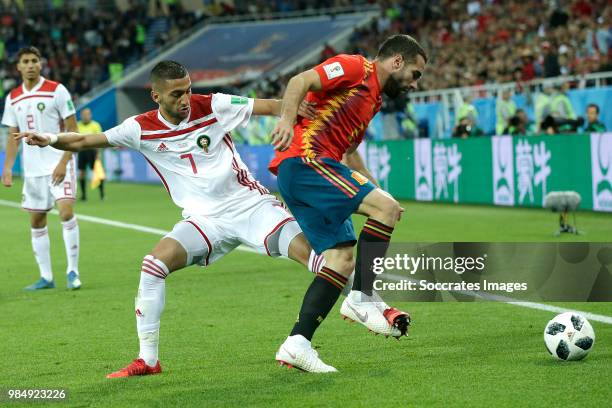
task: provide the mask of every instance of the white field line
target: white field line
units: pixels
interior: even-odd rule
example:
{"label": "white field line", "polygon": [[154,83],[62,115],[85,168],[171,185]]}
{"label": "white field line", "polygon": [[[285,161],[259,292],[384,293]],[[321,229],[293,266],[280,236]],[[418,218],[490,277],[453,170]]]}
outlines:
{"label": "white field line", "polygon": [[[534,302],[522,301],[509,297],[497,295],[493,295],[485,292],[479,292],[467,290],[451,290],[451,291],[472,297],[501,302],[512,305],[528,308],[552,312],[558,313],[562,313],[570,311],[581,314],[589,320],[610,324],[612,324],[612,317],[588,312],[564,308],[551,305]],[[411,281],[417,283],[419,282],[417,280],[403,276],[388,274],[384,274],[385,278],[398,282],[404,280]]]}
{"label": "white field line", "polygon": [[[492,295],[480,292],[466,291],[456,291],[466,295],[493,300],[500,301],[513,305],[539,310],[557,313],[561,313],[571,311],[581,314],[589,320],[612,324],[612,317],[581,311],[563,308],[551,305],[533,302],[520,301],[507,297]],[[143,232],[161,236],[165,235],[170,231],[128,223],[121,222],[98,217],[81,214],[77,214],[78,220],[88,221],[94,223]],[[17,202],[0,199],[0,205],[16,208],[21,208],[21,205]],[[387,274],[386,277],[392,280],[398,281],[409,278],[396,275]],[[250,252],[257,252],[249,247],[242,245],[236,249],[243,251]],[[53,210],[49,213],[56,215],[58,214],[57,210]]]}

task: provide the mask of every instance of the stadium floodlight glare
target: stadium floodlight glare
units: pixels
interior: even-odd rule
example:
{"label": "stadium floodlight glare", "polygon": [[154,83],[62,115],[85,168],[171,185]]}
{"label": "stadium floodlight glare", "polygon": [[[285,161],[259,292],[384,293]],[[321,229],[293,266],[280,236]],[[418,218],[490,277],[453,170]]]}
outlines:
{"label": "stadium floodlight glare", "polygon": [[574,225],[576,225],[576,216],[575,212],[581,203],[581,198],[580,194],[574,191],[555,191],[547,194],[544,201],[544,207],[560,213],[559,220],[560,229],[552,235],[559,236],[563,233],[582,234],[577,228],[578,227],[572,226],[568,223],[569,213],[572,212],[573,216]]}

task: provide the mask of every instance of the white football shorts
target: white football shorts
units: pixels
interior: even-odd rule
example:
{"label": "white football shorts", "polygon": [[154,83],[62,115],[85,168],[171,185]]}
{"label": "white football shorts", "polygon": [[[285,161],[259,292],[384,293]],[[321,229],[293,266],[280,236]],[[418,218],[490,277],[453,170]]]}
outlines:
{"label": "white football shorts", "polygon": [[295,223],[291,227],[296,236],[301,232],[294,218],[280,201],[272,195],[265,195],[253,205],[246,208],[237,207],[230,212],[218,217],[189,217],[176,224],[173,229],[166,237],[176,240],[183,246],[187,253],[187,265],[197,264],[205,266],[213,263],[242,244],[252,248],[259,253],[265,254],[276,257],[281,255],[277,245],[272,244],[273,238],[283,228],[291,223]]}
{"label": "white football shorts", "polygon": [[52,175],[32,177],[25,176],[22,193],[22,208],[27,211],[32,212],[47,212],[52,209],[56,201],[65,200],[70,200],[74,201],[76,199],[77,189],[76,177],[74,163],[72,158],[66,167],[66,175],[63,181],[57,185],[53,185],[52,180]]}

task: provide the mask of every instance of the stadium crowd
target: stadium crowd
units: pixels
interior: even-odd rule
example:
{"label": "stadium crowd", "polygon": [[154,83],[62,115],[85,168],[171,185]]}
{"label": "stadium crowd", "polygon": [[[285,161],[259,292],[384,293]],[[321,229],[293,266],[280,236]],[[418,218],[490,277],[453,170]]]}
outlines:
{"label": "stadium crowd", "polygon": [[[13,87],[18,77],[11,58],[20,47],[26,44],[37,46],[47,59],[44,76],[64,82],[77,98],[110,77],[120,77],[125,67],[138,61],[143,55],[150,26],[158,17],[166,18],[168,29],[156,34],[151,51],[177,39],[181,33],[210,16],[223,16],[258,13],[271,13],[374,3],[381,4],[381,16],[366,27],[355,31],[348,49],[336,50],[328,46],[322,54],[322,58],[336,52],[358,53],[373,57],[378,43],[390,34],[402,32],[414,35],[429,52],[430,64],[421,84],[422,89],[435,89],[514,81],[527,81],[537,78],[612,70],[612,7],[607,0],[539,1],[499,1],[495,0],[379,1],[323,0],[305,2],[300,0],[256,1],[206,1],[203,8],[194,13],[183,10],[179,1],[168,0],[155,2],[134,0],[121,10],[112,2],[103,2],[107,7],[78,8],[69,2],[59,2],[61,7],[30,12],[19,7],[24,2],[15,1],[3,2],[0,11],[0,78],[4,78],[0,94]],[[273,78],[273,83],[261,83],[260,91],[267,95],[278,95],[286,78]],[[503,18],[512,14],[512,19]]]}
{"label": "stadium crowd", "polygon": [[[68,2],[57,7],[29,10],[20,7],[21,2],[13,2],[0,11],[0,97],[19,82],[19,75],[15,67],[14,54],[22,47],[28,45],[36,46],[41,52],[46,61],[43,67],[43,76],[64,83],[75,99],[87,92],[96,85],[110,78],[120,77],[125,67],[138,61],[144,54],[148,27],[157,18],[156,11],[147,6],[147,2],[134,1],[124,10],[119,10],[111,3],[105,7],[79,8]],[[179,33],[193,26],[201,16],[184,12],[179,8],[171,8],[165,17],[168,21],[169,30],[154,38],[154,48],[159,48],[178,37]]]}
{"label": "stadium crowd", "polygon": [[[381,1],[381,16],[365,28],[356,30],[347,49],[335,50],[328,46],[321,54],[322,60],[338,52],[363,55],[373,58],[381,41],[392,33],[406,33],[415,36],[428,52],[430,59],[426,73],[419,85],[421,90],[440,89],[517,81],[524,82],[539,78],[612,71],[612,3],[606,0],[541,1],[533,0],[522,1],[474,0],[442,0],[429,2],[407,1]],[[283,92],[281,87],[293,73],[261,83],[258,90],[271,97]]]}
{"label": "stadium crowd", "polygon": [[[338,53],[354,53],[373,58],[381,41],[392,33],[407,33],[415,36],[429,53],[428,69],[419,85],[421,90],[441,89],[511,81],[528,82],[534,79],[595,72],[612,71],[612,4],[607,0],[553,0],[542,2],[535,0],[431,0],[321,0],[311,1],[295,0],[257,1],[235,0],[206,0],[198,11],[186,11],[179,0],[132,0],[128,2],[106,0],[38,2],[45,7],[27,8],[27,1],[5,0],[0,3],[0,98],[19,82],[14,59],[15,52],[24,45],[33,45],[39,48],[46,59],[43,70],[44,77],[64,83],[76,100],[104,80],[121,78],[127,67],[138,62],[146,52],[157,52],[176,40],[186,31],[211,17],[237,16],[257,13],[261,18],[273,18],[275,13],[377,3],[381,8],[381,15],[365,27],[354,31],[346,49],[337,49],[326,43],[320,57],[321,61]],[[256,82],[250,94],[260,97],[280,97],[293,71],[280,77],[271,77]],[[405,116],[411,116],[405,101],[385,101],[382,114],[400,112]],[[82,7],[87,2],[92,7]]]}
{"label": "stadium crowd", "polygon": [[[90,90],[96,85],[110,78],[120,78],[126,67],[137,62],[147,52],[160,51],[164,46],[177,40],[181,34],[207,18],[243,15],[257,13],[263,14],[289,12],[310,9],[339,7],[364,2],[344,0],[321,0],[305,2],[297,0],[263,1],[203,1],[202,8],[195,11],[186,11],[177,0],[150,1],[146,0],[132,0],[119,7],[117,3],[110,0],[88,1],[90,7],[82,7],[85,2],[70,2],[61,0],[34,2],[11,0],[0,2],[0,98],[19,82],[19,75],[15,68],[14,56],[18,49],[26,45],[36,46],[45,58],[43,76],[64,83],[76,99]],[[151,31],[152,25],[161,19],[165,20],[161,30]],[[153,35],[151,48],[144,49],[149,35]]]}

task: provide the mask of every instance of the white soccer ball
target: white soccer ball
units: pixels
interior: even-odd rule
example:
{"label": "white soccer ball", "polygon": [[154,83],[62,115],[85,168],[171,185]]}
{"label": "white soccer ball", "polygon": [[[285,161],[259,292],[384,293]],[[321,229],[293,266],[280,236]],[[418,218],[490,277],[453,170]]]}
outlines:
{"label": "white soccer ball", "polygon": [[579,360],[585,357],[593,347],[595,340],[595,334],[593,328],[586,318],[577,313],[571,312],[567,312],[558,315],[548,322],[544,331],[544,340],[547,348],[551,355],[556,358],[567,361],[572,360]]}

